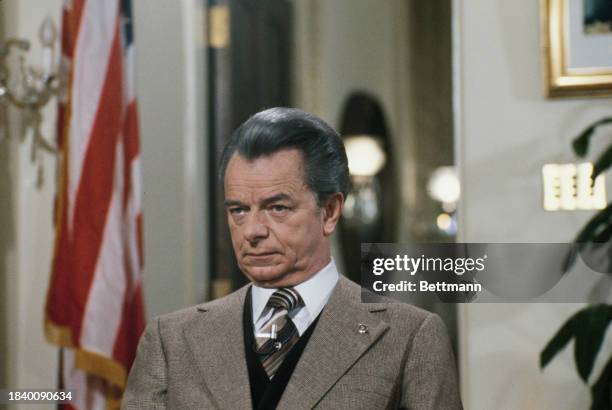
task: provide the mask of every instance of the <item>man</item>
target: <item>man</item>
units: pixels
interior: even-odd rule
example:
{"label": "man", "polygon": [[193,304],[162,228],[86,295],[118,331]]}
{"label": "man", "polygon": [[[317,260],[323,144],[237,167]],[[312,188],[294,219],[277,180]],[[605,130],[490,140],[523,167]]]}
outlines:
{"label": "man", "polygon": [[339,274],[330,253],[330,238],[340,218],[349,180],[346,154],[340,136],[320,119],[297,109],[274,108],[256,114],[235,131],[223,153],[221,167],[228,221],[237,264],[252,283],[225,297],[153,320],[143,335],[125,393],[122,408],[218,409],[379,409],[398,408],[421,409],[461,409],[453,357],[444,325],[436,315],[405,304],[360,303],[361,288]]}

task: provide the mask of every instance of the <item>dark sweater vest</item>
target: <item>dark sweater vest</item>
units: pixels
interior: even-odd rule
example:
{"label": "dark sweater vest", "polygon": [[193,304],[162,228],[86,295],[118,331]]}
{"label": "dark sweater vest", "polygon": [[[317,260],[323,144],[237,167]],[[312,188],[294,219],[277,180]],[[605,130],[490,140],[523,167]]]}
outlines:
{"label": "dark sweater vest", "polygon": [[271,381],[270,380],[254,350],[254,333],[252,316],[251,297],[251,289],[249,289],[245,300],[243,317],[244,341],[244,345],[248,370],[252,402],[254,409],[259,410],[275,409],[278,404],[287,385],[298,361],[315,327],[318,317],[309,327],[287,354],[274,376]]}

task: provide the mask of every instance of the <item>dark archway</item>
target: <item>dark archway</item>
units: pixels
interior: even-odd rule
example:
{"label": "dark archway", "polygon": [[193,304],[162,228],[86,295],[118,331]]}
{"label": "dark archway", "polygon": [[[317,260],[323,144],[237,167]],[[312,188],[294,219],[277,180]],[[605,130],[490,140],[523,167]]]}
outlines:
{"label": "dark archway", "polygon": [[348,98],[343,108],[340,131],[346,146],[351,176],[351,188],[345,202],[345,210],[340,226],[341,245],[343,260],[347,276],[356,282],[361,283],[360,253],[362,243],[384,242],[395,242],[396,238],[398,202],[398,190],[395,169],[394,151],[382,107],[375,97],[365,92],[354,92]]}

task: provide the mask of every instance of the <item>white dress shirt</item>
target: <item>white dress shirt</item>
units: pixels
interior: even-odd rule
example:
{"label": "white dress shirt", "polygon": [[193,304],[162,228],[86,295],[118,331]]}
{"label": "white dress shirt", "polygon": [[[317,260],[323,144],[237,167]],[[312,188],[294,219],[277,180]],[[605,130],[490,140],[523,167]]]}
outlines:
{"label": "white dress shirt", "polygon": [[[304,282],[293,287],[299,293],[303,300],[305,305],[301,308],[295,310],[289,315],[296,327],[300,336],[304,333],[319,314],[328,301],[335,286],[338,280],[339,275],[333,257],[330,262],[321,270]],[[261,328],[272,315],[273,309],[266,306],[269,298],[277,289],[273,288],[265,288],[253,285],[251,290],[253,327],[256,335]]]}

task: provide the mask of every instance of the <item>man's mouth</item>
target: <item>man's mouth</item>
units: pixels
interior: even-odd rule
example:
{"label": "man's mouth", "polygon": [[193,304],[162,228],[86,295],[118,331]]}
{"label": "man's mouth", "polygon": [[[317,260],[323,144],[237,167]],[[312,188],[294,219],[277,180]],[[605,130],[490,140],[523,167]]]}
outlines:
{"label": "man's mouth", "polygon": [[276,254],[276,252],[260,252],[256,253],[252,252],[248,252],[247,254],[246,252],[246,256],[251,257],[264,257],[271,256]]}
{"label": "man's mouth", "polygon": [[258,263],[269,263],[274,256],[277,255],[277,252],[249,252],[245,254],[245,258],[253,263],[257,264]]}

